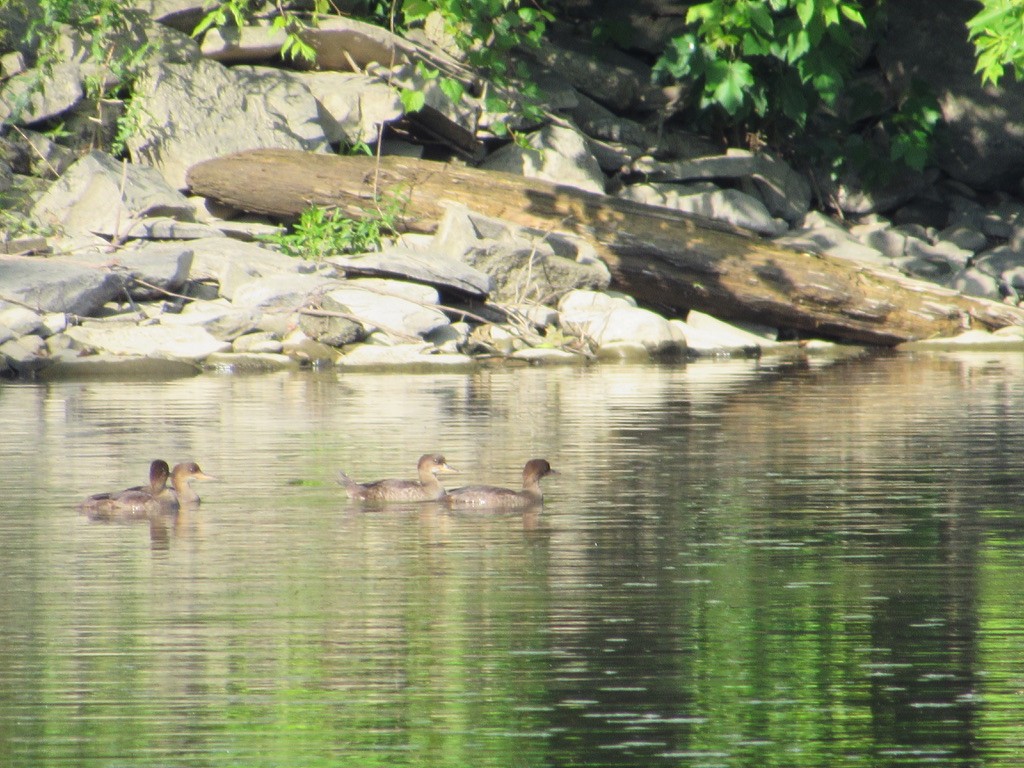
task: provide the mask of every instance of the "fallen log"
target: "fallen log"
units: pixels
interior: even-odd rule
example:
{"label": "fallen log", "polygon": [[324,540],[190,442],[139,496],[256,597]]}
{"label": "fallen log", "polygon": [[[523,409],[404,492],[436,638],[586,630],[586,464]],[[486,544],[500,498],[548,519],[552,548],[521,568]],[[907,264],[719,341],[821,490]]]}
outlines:
{"label": "fallen log", "polygon": [[614,287],[661,311],[681,315],[693,308],[726,319],[753,321],[827,338],[885,346],[911,340],[955,335],[968,328],[991,330],[1024,323],[1024,309],[966,295],[933,284],[833,257],[784,248],[727,225],[691,215],[513,175],[400,157],[346,157],[287,150],[252,150],[198,163],[186,175],[193,193],[220,201],[236,209],[294,220],[310,205],[333,206],[353,217],[367,215],[396,197],[403,201],[402,222],[410,231],[433,232],[449,201],[465,205],[479,213],[547,231],[571,232],[587,239],[611,269]]}

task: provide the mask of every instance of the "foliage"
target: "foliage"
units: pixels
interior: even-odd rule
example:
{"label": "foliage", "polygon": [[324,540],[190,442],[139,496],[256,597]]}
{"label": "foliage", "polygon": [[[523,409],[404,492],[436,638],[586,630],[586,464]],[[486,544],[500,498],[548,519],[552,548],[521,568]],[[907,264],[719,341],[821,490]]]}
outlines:
{"label": "foliage", "polygon": [[997,85],[1007,67],[1011,68],[1017,80],[1024,79],[1024,0],[981,0],[982,9],[967,22],[968,36],[974,45],[977,59],[975,72],[981,75],[982,82]]}
{"label": "foliage", "polygon": [[[523,100],[518,110],[527,118],[538,119],[541,113],[539,89],[520,64],[515,70],[510,68],[510,51],[519,46],[536,47],[540,44],[548,25],[555,17],[538,2],[528,5],[518,0],[401,0],[401,17],[407,26],[425,22],[429,16],[436,14],[442,20],[445,32],[465,55],[470,64],[484,72],[500,90],[516,82],[516,93]],[[438,85],[452,101],[457,102],[462,96],[463,85],[453,78],[441,78]],[[485,95],[485,107],[492,112],[506,112],[511,110],[508,100],[493,93]],[[420,96],[403,93],[402,99],[407,111],[415,111],[423,106]],[[495,126],[500,132],[503,127],[500,123]]]}
{"label": "foliage", "polygon": [[654,68],[657,77],[697,83],[697,109],[715,128],[750,126],[775,132],[805,125],[808,116],[818,103],[833,105],[847,80],[854,58],[854,41],[850,27],[866,27],[858,0],[714,0],[690,7],[685,20],[691,30],[673,40]]}
{"label": "foliage", "polygon": [[398,234],[398,217],[405,200],[394,196],[386,204],[378,207],[374,215],[356,219],[346,217],[338,209],[312,205],[304,211],[289,233],[266,236],[264,240],[278,245],[284,253],[310,260],[318,261],[328,256],[349,253],[363,253],[380,249],[383,237]]}
{"label": "foliage", "polygon": [[[272,16],[271,29],[286,31],[286,37],[281,49],[282,57],[294,60],[301,59],[314,64],[317,54],[312,46],[303,39],[302,33],[309,25],[304,17],[284,4],[279,3]],[[256,18],[258,10],[252,0],[208,0],[204,7],[208,10],[192,32],[192,37],[197,37],[212,28],[233,27],[243,27]],[[317,16],[326,14],[330,9],[330,0],[312,0],[312,15],[314,23]]]}
{"label": "foliage", "polygon": [[401,4],[401,14],[407,25],[423,22],[433,13],[437,13],[444,22],[445,31],[466,55],[470,64],[485,71],[498,83],[505,84],[511,75],[508,64],[510,51],[519,45],[535,46],[539,45],[548,24],[554,17],[547,11],[537,6],[526,6],[518,0],[404,0]]}
{"label": "foliage", "polygon": [[[712,0],[691,7],[687,14],[688,32],[674,39],[654,67],[656,78],[696,84],[688,117],[698,127],[735,145],[756,136],[777,147],[800,145],[800,152],[832,166],[836,175],[854,169],[865,181],[881,182],[901,166],[920,171],[929,163],[941,115],[933,95],[916,86],[894,114],[879,117],[864,105],[876,95],[856,89],[852,76],[856,61],[857,35],[871,32],[872,18],[858,0]],[[866,137],[870,132],[886,138],[880,143]],[[875,115],[870,123],[862,124],[863,115]]]}

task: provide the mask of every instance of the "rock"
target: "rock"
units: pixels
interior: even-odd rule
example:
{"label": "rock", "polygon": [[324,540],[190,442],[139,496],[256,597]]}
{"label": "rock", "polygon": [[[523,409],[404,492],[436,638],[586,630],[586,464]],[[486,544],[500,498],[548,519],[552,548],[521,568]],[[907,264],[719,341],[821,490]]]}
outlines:
{"label": "rock", "polygon": [[243,352],[239,353],[229,352],[212,354],[204,360],[203,367],[208,370],[237,373],[258,373],[299,369],[300,365],[299,361],[287,355],[277,353]]}
{"label": "rock", "polygon": [[429,305],[439,304],[439,295],[432,288],[372,278],[347,281],[343,286],[325,294],[322,305],[325,309],[333,309],[353,315],[368,329],[377,330],[402,338],[424,336],[449,323],[448,318],[442,312]]}
{"label": "rock", "polygon": [[587,358],[583,355],[573,353],[562,349],[539,347],[529,347],[515,351],[510,355],[511,359],[527,361],[533,364],[581,364],[586,362]]}
{"label": "rock", "polygon": [[39,313],[33,311],[27,307],[7,304],[0,302],[0,325],[14,337],[35,333],[43,327],[43,316]]}
{"label": "rock", "polygon": [[889,266],[891,262],[877,250],[859,243],[839,224],[820,213],[811,211],[803,220],[798,228],[780,237],[775,238],[775,242],[791,248],[828,255],[878,266]]}
{"label": "rock", "polygon": [[889,222],[883,220],[870,223],[852,225],[848,231],[849,235],[862,244],[880,253],[890,259],[898,258],[905,255],[908,236],[892,227]]}
{"label": "rock", "polygon": [[755,183],[767,209],[774,215],[793,223],[801,218],[810,210],[811,194],[809,183],[786,163],[766,153],[753,153],[746,150],[730,149],[726,154],[669,162],[660,162],[647,158],[642,158],[634,163],[631,170],[652,181],[681,181],[727,179],[733,180],[750,179]]}
{"label": "rock", "polygon": [[138,326],[119,323],[86,323],[69,329],[64,333],[81,346],[105,354],[148,356],[200,362],[214,352],[224,352],[230,350],[230,344],[217,339],[203,329],[198,327],[157,325]]}
{"label": "rock", "polygon": [[409,62],[409,53],[415,50],[415,46],[381,27],[347,17],[331,16],[320,20],[316,27],[308,27],[302,31],[301,36],[316,51],[316,65],[320,70],[353,71],[353,66],[360,71],[364,71],[372,64],[379,64],[389,68]]}
{"label": "rock", "polygon": [[121,238],[136,220],[155,215],[169,216],[184,221],[193,219],[193,211],[186,198],[170,186],[156,170],[146,165],[125,164],[102,152],[94,150],[72,165],[33,206],[32,215],[43,227],[57,227],[72,233],[83,232]]}
{"label": "rock", "polygon": [[268,26],[256,26],[248,25],[240,27],[212,27],[204,33],[200,48],[203,56],[214,61],[234,63],[245,62],[264,62],[280,57],[282,47],[286,43],[288,32],[283,28]]}
{"label": "rock", "polygon": [[66,62],[57,62],[49,72],[31,70],[13,77],[0,87],[0,122],[21,125],[33,125],[59,116],[75,107],[84,97],[81,82],[81,71],[77,64]]}
{"label": "rock", "polygon": [[691,186],[661,183],[657,184],[639,184],[626,187],[618,196],[637,202],[679,210],[709,219],[726,222],[766,236],[780,235],[787,230],[785,223],[772,217],[770,213],[760,201],[742,192],[732,189],[720,189],[708,190],[704,187],[695,188]]}
{"label": "rock", "polygon": [[282,342],[271,333],[259,331],[245,334],[234,339],[232,343],[232,353],[239,354],[276,354],[281,353],[283,346]]}
{"label": "rock", "polygon": [[326,115],[322,123],[328,141],[352,146],[360,143],[371,147],[375,145],[382,126],[401,117],[404,111],[398,90],[378,78],[359,74],[335,72],[310,72],[297,75],[317,100]]}
{"label": "rock", "polygon": [[[367,331],[355,317],[329,316],[322,316],[304,312],[299,315],[299,328],[307,337],[323,344],[335,347],[339,347],[362,340],[366,337]],[[327,312],[333,312],[346,315],[351,314],[346,306],[334,301],[329,294],[323,298],[321,308]]]}
{"label": "rock", "polygon": [[401,247],[387,248],[380,252],[330,257],[324,260],[351,275],[361,275],[391,277],[416,281],[445,290],[453,290],[471,297],[482,298],[488,295],[493,287],[493,281],[487,274],[450,255],[443,244],[425,251]]}
{"label": "rock", "polygon": [[914,80],[922,80],[938,98],[943,120],[943,141],[936,144],[938,166],[953,178],[980,189],[1012,188],[1024,173],[1024,153],[1022,145],[1024,118],[1024,84],[1007,75],[997,88],[983,85],[977,72],[975,54],[964,30],[965,22],[978,12],[978,4],[972,0],[948,0],[940,4],[925,0],[905,0],[890,7],[887,33],[877,45],[877,58],[892,88],[899,93],[908,93]]}
{"label": "rock", "polygon": [[123,278],[108,271],[89,268],[61,258],[42,259],[34,257],[7,256],[0,260],[0,300],[17,302],[41,312],[57,312],[85,316],[93,314],[106,303],[123,293]]}
{"label": "rock", "polygon": [[340,285],[340,281],[320,275],[292,274],[281,274],[273,276],[257,278],[241,285],[234,291],[233,304],[239,307],[279,308],[296,310],[306,305],[314,295],[321,295]]}
{"label": "rock", "polygon": [[492,299],[518,304],[527,299],[541,303],[553,303],[558,297],[575,288],[605,289],[610,283],[610,275],[605,265],[594,257],[589,247],[578,239],[518,226],[472,213],[465,207],[452,205],[448,207],[435,235],[436,248],[459,258],[489,277]]}
{"label": "rock", "polygon": [[552,72],[569,81],[576,89],[618,113],[623,113],[637,108],[656,109],[665,103],[664,93],[652,84],[650,66],[611,47],[599,46],[575,37],[553,35],[541,45],[528,50],[527,54]]}
{"label": "rock", "polygon": [[388,346],[369,344],[356,347],[339,359],[337,365],[346,368],[432,368],[436,367],[449,368],[472,367],[475,363],[471,357],[459,354],[434,353],[433,345],[424,344],[403,344]]}
{"label": "rock", "polygon": [[38,378],[46,381],[72,379],[108,379],[121,381],[139,379],[147,381],[188,377],[198,374],[201,370],[194,362],[136,355],[132,356],[107,354],[80,356],[74,354],[56,356],[52,363],[39,373]]}
{"label": "rock", "polygon": [[590,151],[587,140],[578,132],[564,127],[550,125],[527,136],[525,147],[519,141],[508,144],[489,155],[480,167],[484,169],[517,174],[532,178],[537,178],[597,193],[604,194],[606,181],[599,164]]}
{"label": "rock", "polygon": [[991,333],[979,330],[971,330],[954,337],[930,339],[903,343],[898,346],[898,350],[910,350],[918,352],[971,351],[1008,351],[1017,352],[1024,351],[1024,338],[1017,334],[1005,334]]}
{"label": "rock", "polygon": [[954,225],[946,228],[938,233],[939,238],[944,241],[949,242],[961,249],[975,253],[984,250],[987,245],[987,239],[983,232],[976,228],[960,225]]}
{"label": "rock", "polygon": [[999,301],[1003,294],[999,278],[990,274],[979,268],[972,266],[961,270],[949,276],[948,283],[951,288],[968,295],[992,299]]}
{"label": "rock", "polygon": [[188,246],[193,252],[192,276],[196,279],[212,279],[218,282],[220,296],[232,300],[240,286],[255,279],[284,274],[315,274],[319,269],[317,264],[282,254],[278,251],[255,244],[227,238],[205,238],[188,242]]}
{"label": "rock", "polygon": [[232,71],[213,61],[202,60],[193,64],[161,64],[151,66],[136,82],[136,93],[144,98],[140,105],[148,119],[129,139],[128,144],[134,163],[147,163],[157,168],[174,188],[184,189],[186,170],[194,163],[246,149],[273,147],[318,152],[327,151],[328,144],[319,120],[318,104],[308,90],[283,73],[240,67]]}
{"label": "rock", "polygon": [[340,356],[339,350],[333,346],[308,337],[299,327],[290,331],[282,340],[282,352],[301,363],[316,366],[334,365]]}
{"label": "rock", "polygon": [[188,326],[201,328],[217,339],[224,341],[232,341],[245,334],[250,334],[258,327],[261,317],[260,311],[252,307],[237,307],[220,299],[216,301],[194,301],[187,304],[179,314],[165,314],[161,316],[161,324],[168,326]]}
{"label": "rock", "polygon": [[187,243],[165,242],[143,242],[133,243],[113,253],[87,252],[83,254],[68,256],[67,260],[91,266],[105,266],[122,276],[132,298],[138,301],[160,300],[168,298],[168,294],[180,293],[188,281],[193,258],[193,253]]}
{"label": "rock", "polygon": [[13,143],[23,150],[25,162],[18,172],[45,179],[53,179],[61,177],[73,163],[79,159],[79,155],[69,148],[56,143],[44,134],[26,129],[10,137]]}
{"label": "rock", "polygon": [[20,376],[30,377],[51,363],[44,338],[34,334],[27,334],[0,344],[0,362],[13,370]]}
{"label": "rock", "polygon": [[772,346],[775,342],[700,312],[690,311],[685,322],[674,320],[669,322],[678,327],[685,337],[688,352],[701,356],[729,355],[734,356],[754,356],[760,353],[763,347]]}
{"label": "rock", "polygon": [[651,355],[660,355],[685,352],[686,346],[685,337],[671,326],[668,320],[653,312],[639,308],[627,299],[589,291],[576,290],[568,293],[559,301],[560,322],[564,329],[577,330],[594,341],[601,352],[613,352],[618,355],[632,357],[631,347],[639,347]]}

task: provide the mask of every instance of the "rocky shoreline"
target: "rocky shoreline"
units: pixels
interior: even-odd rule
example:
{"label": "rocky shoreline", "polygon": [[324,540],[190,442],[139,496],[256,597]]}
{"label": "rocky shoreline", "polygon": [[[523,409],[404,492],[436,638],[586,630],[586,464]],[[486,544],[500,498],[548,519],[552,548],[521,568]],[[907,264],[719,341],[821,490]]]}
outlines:
{"label": "rocky shoreline", "polygon": [[[178,2],[140,9],[131,45],[147,44],[150,58],[135,90],[144,97],[143,119],[128,138],[129,163],[99,149],[79,153],[34,130],[60,118],[94,131],[92,144],[109,148],[114,126],[95,117],[80,85],[88,73],[87,43],[68,30],[69,59],[36,90],[25,90],[34,74],[16,50],[3,57],[0,109],[7,125],[0,147],[0,189],[21,226],[9,228],[0,262],[0,376],[19,378],[182,376],[205,370],[283,370],[305,366],[435,368],[509,362],[578,364],[597,359],[647,360],[698,356],[848,353],[825,341],[797,338],[786,329],[730,324],[701,313],[667,318],[614,291],[607,268],[579,238],[524,228],[451,205],[433,235],[405,234],[387,241],[381,251],[306,260],[287,256],[264,237],[284,231],[282,224],[188,196],[185,174],[196,162],[259,146],[332,153],[344,146],[379,146],[382,152],[441,155],[494,170],[523,174],[726,222],[789,246],[889,269],[975,296],[1016,304],[1024,287],[1024,202],[1005,193],[981,195],[947,174],[909,178],[878,196],[845,187],[829,193],[845,207],[843,219],[813,209],[817,179],[764,152],[717,151],[705,140],[651,125],[666,96],[651,85],[649,68],[625,56],[608,56],[576,43],[550,41],[531,63],[547,98],[543,124],[523,124],[521,115],[488,113],[482,97],[452,101],[414,66],[416,61],[446,62],[454,72],[462,66],[428,39],[407,40],[349,18],[327,18],[309,34],[322,70],[300,72],[276,59],[281,44],[270,27],[245,28],[230,38],[212,29],[199,44],[185,34],[202,4]],[[961,347],[1024,350],[1024,330],[1013,326],[993,334],[972,331],[959,338],[932,342],[935,348]],[[422,111],[404,113],[398,89],[417,88],[428,97]],[[515,131],[516,141],[499,140],[498,122]]]}

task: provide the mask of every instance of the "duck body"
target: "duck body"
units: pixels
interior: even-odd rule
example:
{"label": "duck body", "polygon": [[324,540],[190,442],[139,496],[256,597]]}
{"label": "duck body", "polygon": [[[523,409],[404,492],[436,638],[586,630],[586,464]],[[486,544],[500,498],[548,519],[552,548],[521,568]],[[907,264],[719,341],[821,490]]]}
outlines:
{"label": "duck body", "polygon": [[96,494],[89,497],[79,504],[79,511],[94,519],[102,520],[111,519],[129,519],[137,517],[145,517],[163,511],[167,503],[169,490],[166,485],[170,472],[167,462],[155,459],[150,466],[150,483],[145,486],[136,486],[117,492]]}
{"label": "duck body", "polygon": [[384,502],[388,501],[403,502],[437,501],[444,498],[447,493],[436,476],[441,473],[452,473],[456,471],[449,465],[441,454],[424,454],[418,461],[418,480],[394,479],[386,479],[359,484],[343,472],[338,472],[338,482],[344,487],[349,498],[369,502]]}
{"label": "duck body", "polygon": [[468,509],[472,508],[502,510],[512,510],[536,508],[543,504],[543,496],[540,484],[542,478],[552,474],[558,474],[545,459],[532,459],[523,468],[523,489],[519,491],[501,487],[484,485],[472,485],[450,490],[443,499],[449,507],[460,509]]}

